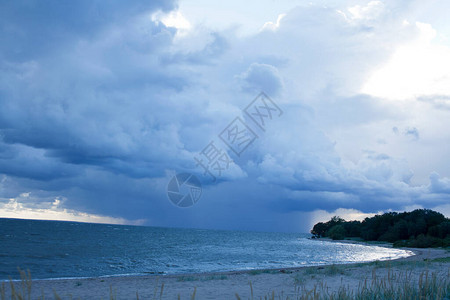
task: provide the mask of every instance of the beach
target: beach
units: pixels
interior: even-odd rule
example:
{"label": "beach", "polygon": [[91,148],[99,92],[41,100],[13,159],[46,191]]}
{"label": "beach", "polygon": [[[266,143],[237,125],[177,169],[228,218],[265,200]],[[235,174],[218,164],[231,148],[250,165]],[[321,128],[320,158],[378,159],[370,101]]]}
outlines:
{"label": "beach", "polygon": [[[416,286],[426,281],[439,280],[448,282],[450,267],[450,251],[443,249],[417,249],[407,248],[415,255],[395,260],[335,265],[243,271],[238,271],[158,276],[122,276],[43,280],[33,280],[31,287],[31,299],[37,299],[43,296],[46,299],[54,299],[54,292],[62,299],[176,299],[232,299],[258,299],[266,297],[277,299],[300,299],[301,295],[320,293],[330,295],[344,289],[349,293],[361,290],[364,285],[383,284],[402,289],[405,284]],[[5,285],[5,294],[8,299],[10,291],[9,284]],[[15,282],[16,289],[20,290],[21,282]]]}

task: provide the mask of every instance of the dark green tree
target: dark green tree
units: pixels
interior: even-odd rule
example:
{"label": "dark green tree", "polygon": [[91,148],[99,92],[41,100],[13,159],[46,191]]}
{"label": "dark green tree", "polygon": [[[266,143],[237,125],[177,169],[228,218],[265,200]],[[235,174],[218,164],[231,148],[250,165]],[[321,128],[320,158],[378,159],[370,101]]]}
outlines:
{"label": "dark green tree", "polygon": [[347,221],[337,216],[335,216],[325,223],[321,222],[316,224],[310,232],[317,237],[322,237],[326,236],[335,239],[342,239],[346,237],[359,237],[365,240],[374,240],[391,242],[398,246],[425,247],[436,247],[440,246],[447,247],[450,245],[450,220],[440,213],[427,209],[418,209],[411,212],[402,212],[404,213],[390,212],[386,213],[369,218],[365,218],[362,222],[356,221]]}
{"label": "dark green tree", "polygon": [[345,238],[346,234],[346,233],[345,229],[343,225],[334,225],[334,226],[330,228],[331,229],[327,232],[327,236],[334,240],[341,240]]}

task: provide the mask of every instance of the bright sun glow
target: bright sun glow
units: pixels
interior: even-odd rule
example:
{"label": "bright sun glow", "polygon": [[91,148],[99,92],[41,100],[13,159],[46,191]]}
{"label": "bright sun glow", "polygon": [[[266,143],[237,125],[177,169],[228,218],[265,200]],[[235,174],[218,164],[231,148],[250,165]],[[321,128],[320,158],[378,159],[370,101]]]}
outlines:
{"label": "bright sun glow", "polygon": [[[96,223],[117,224],[142,225],[147,220],[129,220],[122,218],[118,218],[82,212],[71,209],[68,209],[60,207],[61,200],[57,198],[46,207],[35,208],[37,207],[29,207],[25,202],[20,199],[10,198],[8,203],[0,204],[0,218],[7,218],[31,219],[46,220],[72,221],[81,222]],[[29,197],[31,193],[22,193],[19,198],[25,199]]]}
{"label": "bright sun glow", "polygon": [[411,43],[401,46],[394,54],[386,65],[375,71],[366,84],[362,87],[362,92],[373,96],[391,99],[405,99],[428,95],[450,95],[450,48],[432,43],[436,35],[436,31],[428,24],[416,22],[416,25],[420,33],[419,37]]}

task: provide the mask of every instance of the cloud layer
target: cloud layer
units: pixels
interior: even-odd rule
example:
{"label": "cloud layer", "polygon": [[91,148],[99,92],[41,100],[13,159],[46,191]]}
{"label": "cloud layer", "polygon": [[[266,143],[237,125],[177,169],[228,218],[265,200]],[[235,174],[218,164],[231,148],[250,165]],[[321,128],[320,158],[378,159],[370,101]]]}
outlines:
{"label": "cloud layer", "polygon": [[[438,2],[420,14],[420,3],[373,1],[356,5],[344,1],[331,7],[307,4],[280,11],[277,23],[262,22],[260,31],[242,37],[234,27],[213,30],[185,19],[174,1],[152,1],[112,2],[107,5],[89,1],[40,3],[15,1],[1,4],[0,91],[0,216],[24,215],[34,210],[50,216],[54,212],[64,212],[66,218],[80,214],[90,220],[169,226],[296,231],[306,231],[319,210],[366,214],[415,207],[440,208],[444,213],[450,198],[450,174],[447,167],[450,134],[446,129],[450,122],[448,104],[449,69],[440,67],[450,61],[450,48],[445,42],[445,31],[440,31],[444,17]],[[177,208],[168,201],[166,191],[169,180],[177,172],[193,172],[203,183],[203,195],[199,203],[188,209]],[[217,137],[236,116],[246,121],[258,137],[239,158]],[[235,161],[215,182],[211,181],[194,159],[212,140]],[[284,111],[282,115],[268,121],[264,132],[242,111],[262,90]],[[437,29],[430,22],[430,13],[435,15]],[[386,73],[397,75],[387,81]],[[434,83],[417,86],[423,81]]]}

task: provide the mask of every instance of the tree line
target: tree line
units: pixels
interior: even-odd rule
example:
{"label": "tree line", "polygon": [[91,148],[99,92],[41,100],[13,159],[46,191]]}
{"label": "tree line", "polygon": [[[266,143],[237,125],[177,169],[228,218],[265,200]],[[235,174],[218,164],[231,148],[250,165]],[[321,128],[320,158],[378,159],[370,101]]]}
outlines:
{"label": "tree line", "polygon": [[334,240],[341,240],[347,238],[358,238],[367,241],[383,241],[393,243],[395,247],[414,247],[418,248],[435,247],[450,247],[450,219],[438,212],[428,209],[418,209],[413,211],[400,213],[394,212],[390,212],[366,218],[362,221],[347,221],[335,215],[330,221],[316,223],[311,231],[313,238],[328,237]]}

